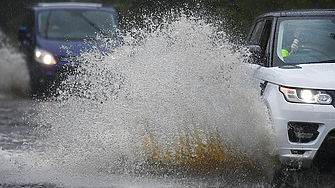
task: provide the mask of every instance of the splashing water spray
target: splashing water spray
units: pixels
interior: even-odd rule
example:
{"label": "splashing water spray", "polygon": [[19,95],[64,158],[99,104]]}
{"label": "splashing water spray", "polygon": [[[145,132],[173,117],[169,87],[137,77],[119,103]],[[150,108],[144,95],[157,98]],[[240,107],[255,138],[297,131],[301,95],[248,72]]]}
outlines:
{"label": "splashing water spray", "polygon": [[15,92],[19,94],[26,94],[30,91],[29,78],[28,70],[27,70],[25,62],[21,54],[11,46],[9,41],[7,37],[0,30],[0,58],[1,56],[0,63],[0,92],[4,92],[6,93],[11,92]]}
{"label": "splashing water spray", "polygon": [[266,107],[262,102],[251,80],[252,73],[248,66],[241,63],[241,54],[237,51],[233,51],[225,33],[220,31],[212,24],[208,24],[202,19],[183,15],[174,20],[167,20],[148,30],[135,29],[123,36],[123,44],[111,54],[102,57],[97,49],[83,53],[81,57],[91,63],[80,66],[76,73],[62,83],[57,95],[51,103],[47,102],[41,106],[36,122],[43,127],[45,137],[40,144],[46,148],[44,157],[58,168],[64,168],[78,172],[92,169],[100,172],[121,173],[152,173],[195,172],[200,174],[216,171],[227,173],[254,174],[260,176],[268,174],[274,163],[275,145]]}

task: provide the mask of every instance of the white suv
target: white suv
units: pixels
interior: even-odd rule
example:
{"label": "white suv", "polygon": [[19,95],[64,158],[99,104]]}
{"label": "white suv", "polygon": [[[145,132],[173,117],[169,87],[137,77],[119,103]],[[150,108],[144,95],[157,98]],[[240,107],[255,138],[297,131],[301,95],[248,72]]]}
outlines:
{"label": "white suv", "polygon": [[296,167],[316,167],[320,170],[335,171],[335,48],[335,10],[300,10],[298,11],[290,11],[274,12],[261,15],[255,20],[247,39],[247,46],[251,54],[250,62],[255,71],[255,78],[259,85],[260,93],[269,109],[275,129],[280,161],[284,164]]}

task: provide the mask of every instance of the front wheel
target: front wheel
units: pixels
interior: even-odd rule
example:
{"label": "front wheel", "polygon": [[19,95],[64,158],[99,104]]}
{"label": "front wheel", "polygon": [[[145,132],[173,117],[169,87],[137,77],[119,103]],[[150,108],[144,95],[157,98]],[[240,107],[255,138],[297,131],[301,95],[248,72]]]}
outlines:
{"label": "front wheel", "polygon": [[286,166],[282,165],[282,167],[277,169],[277,170],[274,175],[273,184],[273,186],[277,188],[296,187],[334,187],[335,183],[334,174],[323,173],[319,173],[315,171],[315,170],[311,168],[303,169],[294,169],[288,166]]}

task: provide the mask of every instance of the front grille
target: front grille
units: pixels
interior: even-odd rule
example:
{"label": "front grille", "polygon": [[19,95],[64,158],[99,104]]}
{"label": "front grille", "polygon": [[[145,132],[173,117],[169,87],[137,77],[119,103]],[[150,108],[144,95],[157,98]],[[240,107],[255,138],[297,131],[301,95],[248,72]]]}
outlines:
{"label": "front grille", "polygon": [[59,59],[60,61],[65,62],[74,63],[78,62],[82,62],[83,60],[84,59],[77,56],[60,56]]}
{"label": "front grille", "polygon": [[309,150],[291,150],[291,153],[294,154],[298,155],[302,155],[307,151]]}
{"label": "front grille", "polygon": [[60,83],[63,79],[64,80],[70,75],[71,75],[75,74],[77,67],[75,66],[71,66],[67,65],[65,66],[59,66],[54,72],[54,76]]}
{"label": "front grille", "polygon": [[288,135],[289,139],[290,142],[303,143],[307,143],[316,139],[319,134],[318,129],[320,125],[321,124],[316,123],[298,122],[289,122],[287,127],[288,131]]}

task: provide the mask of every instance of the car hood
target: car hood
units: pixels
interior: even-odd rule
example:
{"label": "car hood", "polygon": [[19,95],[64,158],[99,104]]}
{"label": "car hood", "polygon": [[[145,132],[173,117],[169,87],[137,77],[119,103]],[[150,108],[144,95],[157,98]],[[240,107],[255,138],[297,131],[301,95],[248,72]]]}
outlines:
{"label": "car hood", "polygon": [[118,41],[116,40],[111,40],[106,42],[104,41],[90,40],[92,41],[68,41],[52,40],[40,39],[38,42],[38,46],[43,49],[46,50],[54,55],[59,65],[73,63],[73,62],[77,62],[77,57],[78,57],[83,53],[88,52],[92,52],[92,50],[95,50],[95,52],[100,53],[105,55],[113,52],[113,51],[118,45]]}
{"label": "car hood", "polygon": [[335,90],[335,63],[319,63],[317,64],[302,64],[295,66],[271,67],[272,68],[260,67],[255,68],[255,77],[259,78],[259,79],[271,82],[275,84],[280,85],[291,87],[309,88],[320,89],[328,89]]}

